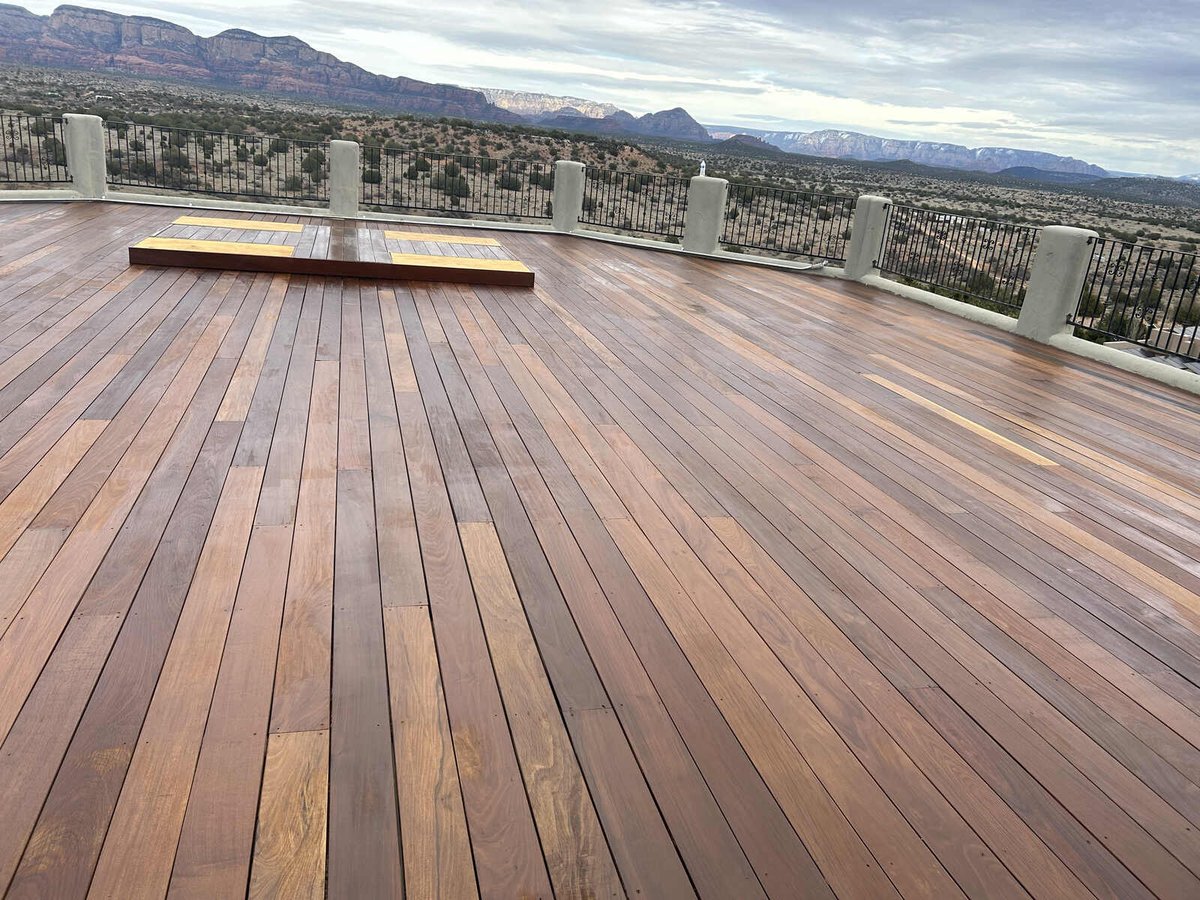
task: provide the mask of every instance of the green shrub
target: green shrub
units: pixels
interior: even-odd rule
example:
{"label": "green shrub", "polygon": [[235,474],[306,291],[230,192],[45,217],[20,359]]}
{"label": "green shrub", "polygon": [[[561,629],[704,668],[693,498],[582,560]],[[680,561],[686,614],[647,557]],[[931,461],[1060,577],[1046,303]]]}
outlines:
{"label": "green shrub", "polygon": [[52,165],[65,166],[67,161],[65,146],[62,141],[54,137],[46,137],[42,143],[42,154],[44,159]]}
{"label": "green shrub", "polygon": [[1144,322],[1135,316],[1121,313],[1118,309],[1112,309],[1102,318],[1097,327],[1101,330],[1110,334],[1136,341],[1146,336],[1148,329]]}
{"label": "green shrub", "polygon": [[501,189],[517,191],[521,190],[524,186],[523,182],[519,175],[509,172],[499,176],[496,183]]}
{"label": "green shrub", "polygon": [[995,279],[989,274],[981,270],[974,270],[965,282],[965,289],[970,293],[978,295],[986,295],[993,291],[995,287]]}
{"label": "green shrub", "polygon": [[310,150],[304,158],[301,164],[302,171],[310,174],[314,172],[321,171],[324,165],[326,157],[322,151],[314,148]]}
{"label": "green shrub", "polygon": [[362,182],[368,184],[380,184],[382,181],[382,176],[380,170],[371,168],[363,170],[362,175]]}
{"label": "green shrub", "polygon": [[470,187],[465,177],[460,175],[453,177],[441,173],[433,177],[431,183],[434,188],[442,191],[452,197],[466,197],[471,195]]}
{"label": "green shrub", "polygon": [[264,154],[258,152],[253,158],[254,165],[261,168],[267,166],[269,162],[269,158]]}
{"label": "green shrub", "polygon": [[1180,325],[1185,327],[1200,326],[1200,298],[1196,297],[1192,297],[1188,302],[1181,301],[1177,313],[1176,321]]}
{"label": "green shrub", "polygon": [[1078,315],[1085,318],[1094,318],[1102,315],[1106,307],[1102,299],[1089,290],[1085,290],[1081,297],[1078,309]]}
{"label": "green shrub", "polygon": [[179,170],[185,170],[190,169],[190,161],[185,151],[178,147],[171,146],[164,149],[162,156],[164,165],[169,168]]}

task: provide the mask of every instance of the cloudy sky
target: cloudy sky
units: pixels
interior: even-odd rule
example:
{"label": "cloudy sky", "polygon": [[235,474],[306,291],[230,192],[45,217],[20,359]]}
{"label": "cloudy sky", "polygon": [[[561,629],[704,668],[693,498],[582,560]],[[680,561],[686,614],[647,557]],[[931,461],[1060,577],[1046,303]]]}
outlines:
{"label": "cloudy sky", "polygon": [[[233,26],[268,34],[288,33],[373,71],[434,81],[571,95],[612,102],[637,113],[682,105],[703,123],[790,130],[845,128],[893,137],[1045,150],[1086,159],[1111,169],[1174,175],[1200,172],[1200,0],[1147,0],[1131,3],[1079,0],[705,0],[696,3],[653,0],[474,2],[467,0],[337,0],[220,0],[138,3],[74,0],[119,12],[159,16],[208,35]],[[25,2],[34,12],[47,13],[56,3]]]}

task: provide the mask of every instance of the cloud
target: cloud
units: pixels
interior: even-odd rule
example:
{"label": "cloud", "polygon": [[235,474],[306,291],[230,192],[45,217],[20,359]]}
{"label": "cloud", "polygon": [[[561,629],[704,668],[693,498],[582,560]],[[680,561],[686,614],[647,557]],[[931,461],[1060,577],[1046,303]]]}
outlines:
{"label": "cloud", "polygon": [[[538,0],[516,3],[443,0],[434,6],[415,0],[352,0],[331,4],[309,0],[211,1],[203,7],[177,0],[151,3],[122,0],[102,5],[115,11],[168,18],[206,35],[233,26],[269,34],[290,33],[369,70],[430,80],[591,97],[641,112],[682,105],[703,122],[801,130],[816,126],[846,128],[894,137],[988,145],[1017,141],[1024,147],[1077,156],[1113,168],[1175,174],[1200,171],[1200,16],[1185,14],[1195,1],[1112,6],[1088,0],[958,0],[849,0],[836,4],[806,0],[609,0],[597,5]],[[37,0],[29,8],[47,13],[54,4]]]}

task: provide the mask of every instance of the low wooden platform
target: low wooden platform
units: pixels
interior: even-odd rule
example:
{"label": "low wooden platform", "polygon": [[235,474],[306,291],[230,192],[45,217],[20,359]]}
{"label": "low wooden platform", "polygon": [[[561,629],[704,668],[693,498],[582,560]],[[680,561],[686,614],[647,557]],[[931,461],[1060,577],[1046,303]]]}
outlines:
{"label": "low wooden platform", "polygon": [[1174,898],[1200,897],[1200,425],[1195,398],[859,285],[558,236],[504,233],[499,240],[540,272],[536,290],[126,265],[128,243],[175,220],[179,211],[129,205],[0,203],[0,785],[0,893],[12,898],[644,898]]}
{"label": "low wooden platform", "polygon": [[522,287],[533,287],[535,274],[521,261],[510,258],[496,237],[456,236],[446,233],[372,229],[350,222],[289,224],[285,227],[243,218],[183,215],[152,236],[144,238],[129,247],[129,264],[186,267],[269,273],[369,278],[379,280],[412,280]]}

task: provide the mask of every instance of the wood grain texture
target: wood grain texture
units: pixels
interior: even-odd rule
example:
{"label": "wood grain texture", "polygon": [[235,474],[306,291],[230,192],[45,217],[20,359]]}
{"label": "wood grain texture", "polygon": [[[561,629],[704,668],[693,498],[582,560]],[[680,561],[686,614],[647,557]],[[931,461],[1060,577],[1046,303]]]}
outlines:
{"label": "wood grain texture", "polygon": [[295,247],[260,243],[157,237],[150,237],[142,240],[131,247],[131,262],[141,262],[132,252],[138,250],[176,251],[182,253],[238,255],[273,257],[292,257],[295,251]]}
{"label": "wood grain texture", "polygon": [[[0,203],[0,806],[0,897],[637,897],[656,898],[1008,897],[1194,900],[1200,890],[1200,413],[1194,398],[858,285],[599,242],[514,232],[403,231],[317,219],[97,204]],[[218,255],[207,270],[128,267],[127,246],[154,232],[182,241],[233,241],[368,264],[399,250],[478,267],[518,257],[538,272],[539,287],[385,281],[314,273],[242,273]]]}
{"label": "wood grain texture", "polygon": [[393,736],[403,845],[406,889],[411,897],[465,898],[478,895],[455,757],[428,608],[423,606],[401,606],[384,609]]}
{"label": "wood grain texture", "polygon": [[173,225],[183,225],[240,230],[250,230],[297,233],[301,232],[304,226],[298,223],[275,222],[264,220],[195,216],[180,216],[173,221]]}
{"label": "wood grain texture", "polygon": [[321,900],[325,895],[325,863],[327,840],[328,767],[329,761],[328,731],[298,731],[271,734],[267,744],[262,787],[248,896],[257,900]]}
{"label": "wood grain texture", "polygon": [[383,232],[386,238],[405,241],[484,246],[500,246],[500,242],[494,238],[465,235],[456,235],[441,233],[401,231],[387,230]]}

